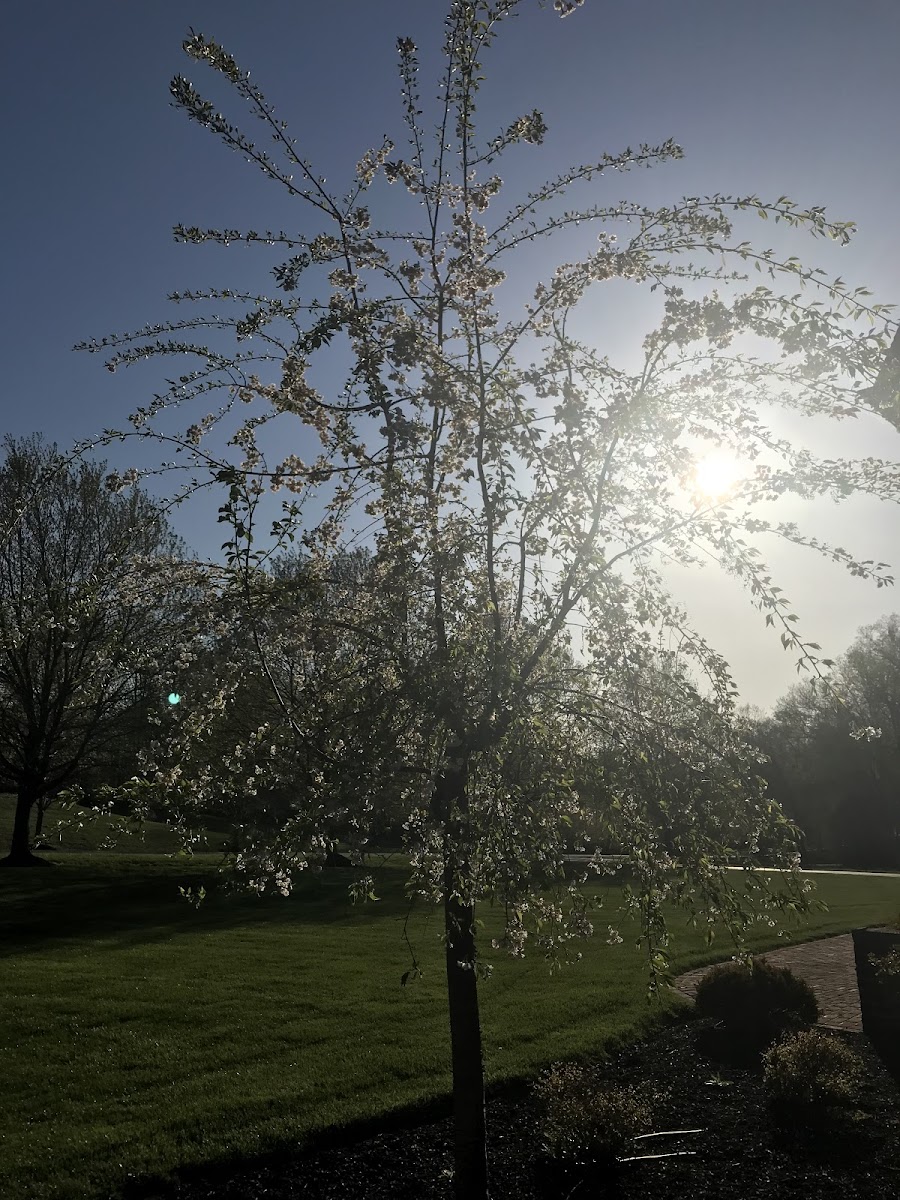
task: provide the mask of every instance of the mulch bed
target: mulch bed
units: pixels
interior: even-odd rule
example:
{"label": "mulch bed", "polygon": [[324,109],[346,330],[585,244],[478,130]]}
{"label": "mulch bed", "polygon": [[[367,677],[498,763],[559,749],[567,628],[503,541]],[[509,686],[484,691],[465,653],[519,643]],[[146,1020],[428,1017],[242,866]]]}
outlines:
{"label": "mulch bed", "polygon": [[[591,1176],[573,1192],[571,1182],[555,1194],[581,1200],[597,1196],[620,1200],[713,1200],[782,1200],[787,1197],[821,1200],[893,1200],[900,1196],[900,1090],[863,1034],[829,1030],[864,1058],[866,1080],[855,1110],[823,1114],[818,1129],[804,1129],[772,1114],[766,1106],[759,1067],[738,1066],[716,1057],[708,1045],[710,1023],[696,1021],[670,1028],[608,1060],[601,1073],[612,1081],[647,1086],[661,1095],[655,1106],[657,1130],[703,1128],[703,1134],[677,1139],[651,1139],[637,1143],[636,1155],[677,1148],[696,1150],[696,1155],[621,1164],[617,1182]],[[268,1160],[267,1164],[237,1164],[162,1187],[138,1187],[128,1192],[136,1200],[257,1200],[451,1200],[450,1119],[442,1118],[404,1129],[393,1128],[351,1143]],[[488,1103],[492,1196],[525,1200],[551,1195],[538,1191],[536,1155],[540,1142],[537,1112],[526,1088],[519,1087],[494,1096]]]}

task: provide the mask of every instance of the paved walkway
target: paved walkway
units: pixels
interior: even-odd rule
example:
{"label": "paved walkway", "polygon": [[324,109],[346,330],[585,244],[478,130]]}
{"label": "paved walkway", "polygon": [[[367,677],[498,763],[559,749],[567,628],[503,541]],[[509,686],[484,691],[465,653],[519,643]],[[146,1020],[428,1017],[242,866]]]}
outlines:
{"label": "paved walkway", "polygon": [[[787,967],[806,980],[816,993],[821,1012],[819,1024],[830,1027],[857,1032],[862,1031],[862,1027],[852,937],[849,933],[790,946],[767,952],[763,956],[774,965]],[[709,967],[694,970],[678,977],[675,981],[675,989],[693,1000],[698,980]]]}

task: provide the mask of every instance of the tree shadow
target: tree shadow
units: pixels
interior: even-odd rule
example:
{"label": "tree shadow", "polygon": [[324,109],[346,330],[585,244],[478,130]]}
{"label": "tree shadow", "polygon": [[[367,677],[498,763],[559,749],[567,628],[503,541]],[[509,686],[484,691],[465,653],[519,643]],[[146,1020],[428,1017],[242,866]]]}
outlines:
{"label": "tree shadow", "polygon": [[[112,871],[100,865],[67,862],[58,870],[25,873],[29,879],[11,878],[12,872],[0,873],[0,958],[33,953],[88,937],[108,942],[108,949],[157,942],[188,933],[202,934],[256,924],[297,926],[341,923],[364,924],[381,919],[386,908],[399,914],[404,904],[404,872],[398,868],[373,868],[379,903],[352,904],[347,889],[355,874],[348,869],[334,868],[299,878],[290,897],[249,895],[227,891],[213,863],[136,863],[133,858],[127,863],[112,863]],[[207,895],[196,908],[178,891],[203,887]]]}

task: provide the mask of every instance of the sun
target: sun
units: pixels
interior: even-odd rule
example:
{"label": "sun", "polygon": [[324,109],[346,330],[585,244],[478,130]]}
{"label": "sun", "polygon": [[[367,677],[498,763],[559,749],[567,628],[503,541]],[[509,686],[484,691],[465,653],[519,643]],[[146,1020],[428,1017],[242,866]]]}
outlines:
{"label": "sun", "polygon": [[716,450],[705,455],[696,461],[693,476],[694,491],[705,499],[718,500],[726,498],[742,479],[743,475],[740,462],[734,455],[722,450]]}

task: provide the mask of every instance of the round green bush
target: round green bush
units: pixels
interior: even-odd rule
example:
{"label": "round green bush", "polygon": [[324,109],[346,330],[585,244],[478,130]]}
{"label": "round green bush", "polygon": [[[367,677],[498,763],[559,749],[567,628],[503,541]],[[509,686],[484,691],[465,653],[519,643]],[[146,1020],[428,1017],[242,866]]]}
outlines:
{"label": "round green bush", "polygon": [[806,1030],[787,1036],[763,1054],[763,1081],[770,1103],[778,1107],[804,1111],[817,1110],[829,1105],[841,1104],[851,1100],[863,1074],[863,1064],[853,1050],[841,1041],[818,1030]]}
{"label": "round green bush", "polygon": [[695,997],[695,1008],[698,1016],[715,1019],[732,1033],[762,1046],[767,1045],[785,1031],[814,1024],[819,1017],[819,1006],[815,994],[809,984],[789,969],[772,965],[763,958],[753,958],[749,965],[736,960],[714,966],[700,978]]}

